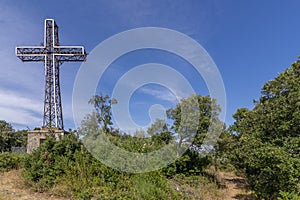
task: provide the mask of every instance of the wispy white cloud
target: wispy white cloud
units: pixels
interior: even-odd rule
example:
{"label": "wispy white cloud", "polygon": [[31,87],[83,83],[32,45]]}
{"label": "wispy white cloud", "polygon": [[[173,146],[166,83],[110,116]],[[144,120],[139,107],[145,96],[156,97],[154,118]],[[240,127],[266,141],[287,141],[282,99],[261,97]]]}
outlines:
{"label": "wispy white cloud", "polygon": [[146,87],[142,87],[140,91],[144,93],[152,96],[160,100],[168,101],[168,102],[176,104],[174,103],[178,102],[178,97],[176,97],[173,93],[168,90],[164,90],[160,89],[160,90],[153,88]]}
{"label": "wispy white cloud", "polygon": [[33,116],[29,111],[25,110],[17,110],[13,108],[10,108],[0,107],[1,119],[2,120],[5,120],[10,123],[13,124],[14,127],[18,129],[24,129],[27,127],[33,128],[34,127],[40,127],[40,126],[42,123],[42,118]]}
{"label": "wispy white cloud", "polygon": [[[43,19],[35,16],[36,12],[29,12],[15,3],[6,3],[3,0],[0,4],[0,62],[0,117],[13,123],[24,124],[31,126],[41,126],[44,80],[44,72],[43,63],[23,63],[15,56],[14,52],[15,46],[39,45],[43,38]],[[161,26],[178,30],[189,34],[189,31],[194,31],[194,27],[187,26],[188,17],[179,22],[177,17],[168,16],[170,12],[165,12],[165,7],[169,8],[173,8],[177,6],[171,1],[162,7],[155,3],[123,1],[114,3],[102,3],[107,5],[105,15],[109,14],[117,19],[113,22],[120,23],[113,26],[115,31],[144,26]],[[171,92],[167,90],[159,90],[155,88],[146,89],[146,87],[143,92],[159,99],[168,101],[172,103],[177,103],[176,96]],[[64,115],[64,119],[72,119],[72,112],[70,100],[63,102]],[[179,89],[175,92],[179,98],[186,97],[179,83],[178,85]],[[98,18],[94,18],[90,23],[94,25]],[[70,99],[66,95],[62,94],[64,99]],[[181,12],[187,12],[188,8],[184,8]],[[192,57],[194,57],[194,52],[190,52]],[[170,82],[177,81],[172,78]],[[188,4],[183,4],[182,6],[188,6]],[[112,74],[120,75],[117,72]],[[188,48],[184,44],[184,48]],[[70,12],[69,17],[72,17]],[[84,19],[85,24],[87,19]]]}
{"label": "wispy white cloud", "polygon": [[[27,127],[27,126],[31,128],[36,127],[40,127],[42,124],[43,104],[43,100],[40,98],[35,98],[31,95],[27,93],[23,94],[17,91],[7,90],[2,90],[0,87],[0,120],[5,120],[13,124],[17,125],[21,127]],[[73,120],[72,106],[71,104],[64,104],[63,108],[64,120]]]}
{"label": "wispy white cloud", "polygon": [[10,123],[19,125],[25,127],[27,126],[32,127],[40,126],[42,117],[41,112],[43,107],[42,102],[36,101],[32,99],[30,99],[20,95],[19,93],[15,93],[11,91],[0,90],[0,119],[6,120]]}
{"label": "wispy white cloud", "polygon": [[[22,63],[15,55],[15,47],[25,45],[39,45],[40,41],[42,41],[43,30],[41,24],[35,24],[36,21],[31,19],[30,15],[24,11],[20,10],[17,6],[13,6],[8,3],[0,2],[0,27],[1,25],[0,34],[0,58],[1,62],[0,67],[1,71],[0,76],[0,87],[5,85],[9,87],[20,88],[25,89],[27,93],[29,89],[30,93],[35,93],[39,87],[43,87],[41,75],[43,74],[43,64],[41,63],[36,64],[30,63]],[[38,65],[40,67],[34,67]]]}
{"label": "wispy white cloud", "polygon": [[36,101],[32,99],[30,99],[20,95],[21,94],[10,92],[12,91],[6,91],[0,90],[0,106],[5,107],[11,108],[15,108],[29,110],[36,113],[40,113],[42,106],[42,102]]}
{"label": "wispy white cloud", "polygon": [[22,63],[15,55],[15,46],[32,45],[39,45],[42,40],[43,32],[42,23],[39,19],[33,20],[31,15],[24,10],[21,9],[8,2],[1,2],[0,5],[0,57],[1,62],[0,65],[0,119],[8,121],[18,128],[34,127],[41,126],[42,122],[42,114],[43,108],[42,93],[44,86],[44,70],[43,63]]}

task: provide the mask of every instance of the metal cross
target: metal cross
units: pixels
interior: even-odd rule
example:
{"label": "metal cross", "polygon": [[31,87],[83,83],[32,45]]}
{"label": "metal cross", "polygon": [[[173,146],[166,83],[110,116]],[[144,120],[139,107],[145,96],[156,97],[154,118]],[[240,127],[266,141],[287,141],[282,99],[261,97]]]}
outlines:
{"label": "metal cross", "polygon": [[59,73],[60,65],[64,62],[82,62],[86,60],[86,54],[83,46],[59,46],[58,27],[53,19],[46,19],[44,29],[44,39],[43,46],[32,46],[16,47],[16,56],[24,62],[44,62],[45,66],[45,73],[46,79],[45,86],[44,107],[43,128],[47,128],[52,129],[54,128],[64,130],[63,120],[60,87],[59,77]]}

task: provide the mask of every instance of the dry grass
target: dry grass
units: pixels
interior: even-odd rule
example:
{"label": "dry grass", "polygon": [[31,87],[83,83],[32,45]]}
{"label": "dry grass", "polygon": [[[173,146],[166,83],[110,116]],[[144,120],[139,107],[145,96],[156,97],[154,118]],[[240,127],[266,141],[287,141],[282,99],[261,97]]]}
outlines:
{"label": "dry grass", "polygon": [[188,177],[190,178],[182,177],[178,177],[171,180],[170,183],[174,187],[188,199],[201,200],[255,200],[255,198],[252,193],[252,192],[248,190],[248,187],[244,177],[236,175],[232,172],[217,172],[212,168],[205,170],[209,178],[201,177]]}
{"label": "dry grass", "polygon": [[238,175],[233,172],[227,171],[221,171],[223,172],[217,171],[211,167],[206,170],[207,173],[213,175],[211,176],[215,177],[215,181],[219,187],[222,194],[222,199],[225,200],[254,200],[256,199],[253,194],[249,189],[248,185],[245,178],[241,175]]}
{"label": "dry grass", "polygon": [[[184,196],[189,200],[255,200],[250,191],[247,190],[247,185],[244,178],[240,176],[238,176],[231,172],[219,172],[209,171],[206,173],[212,173],[216,179],[216,183],[212,182],[207,178],[199,176],[191,177],[176,177],[169,181],[172,186]],[[41,200],[45,199],[54,200],[62,200],[65,198],[60,198],[56,197],[49,193],[38,193],[33,191],[26,186],[21,175],[21,170],[11,170],[13,171],[5,172],[0,174],[0,200]],[[223,189],[218,188],[217,181],[226,185]],[[67,189],[65,188],[59,188],[59,191],[53,190],[53,193],[59,194],[61,189]]]}
{"label": "dry grass", "polygon": [[21,170],[11,170],[13,171],[5,172],[0,174],[0,200],[17,200],[15,199],[22,200],[52,200],[62,200],[62,198],[58,198],[48,193],[38,193],[34,192],[26,186],[21,175]]}
{"label": "dry grass", "polygon": [[218,188],[216,184],[211,182],[207,179],[206,178],[197,176],[198,177],[187,177],[189,178],[183,177],[176,177],[171,180],[170,183],[178,191],[186,197],[186,199],[193,200],[223,200],[222,196],[223,196],[221,191]]}

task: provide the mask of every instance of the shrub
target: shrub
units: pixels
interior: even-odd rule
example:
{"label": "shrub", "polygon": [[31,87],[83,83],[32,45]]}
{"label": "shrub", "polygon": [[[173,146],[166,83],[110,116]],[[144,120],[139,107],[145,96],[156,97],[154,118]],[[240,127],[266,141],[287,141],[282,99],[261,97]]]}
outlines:
{"label": "shrub", "polygon": [[24,156],[13,153],[4,152],[6,153],[0,153],[0,171],[7,171],[13,169],[19,169],[21,165],[22,161],[24,157]]}
{"label": "shrub", "polygon": [[[49,137],[40,147],[31,154],[26,156],[24,160],[23,167],[23,175],[27,181],[31,182],[32,185],[35,185],[37,190],[46,190],[52,187],[55,181],[55,179],[65,173],[68,168],[69,163],[75,160],[74,156],[75,152],[81,149],[80,143],[75,136],[71,135],[67,135],[62,139],[56,142],[53,137]],[[38,187],[41,186],[41,188]]]}
{"label": "shrub", "polygon": [[295,193],[296,192],[286,192],[280,191],[280,198],[279,196],[278,200],[298,200],[300,199],[300,195]]}
{"label": "shrub", "polygon": [[27,156],[24,162],[23,175],[27,182],[38,191],[50,191],[55,194],[69,198],[82,199],[89,199],[93,198],[100,199],[182,199],[178,192],[169,186],[167,178],[159,172],[154,172],[142,174],[130,174],[117,171],[106,166],[92,156],[75,136],[69,135],[56,142],[54,138],[49,138],[35,151],[31,154]]}

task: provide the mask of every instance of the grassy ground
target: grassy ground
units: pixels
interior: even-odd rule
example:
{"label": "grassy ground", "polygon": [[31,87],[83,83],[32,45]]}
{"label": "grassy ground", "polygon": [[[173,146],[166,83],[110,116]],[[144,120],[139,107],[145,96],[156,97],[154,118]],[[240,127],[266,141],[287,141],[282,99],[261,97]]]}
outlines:
{"label": "grassy ground", "polygon": [[63,198],[58,198],[46,193],[38,193],[34,192],[31,190],[25,185],[21,176],[21,170],[11,170],[13,171],[5,172],[0,174],[0,200],[47,200],[63,200]]}
{"label": "grassy ground", "polygon": [[[254,199],[251,194],[246,188],[246,183],[243,177],[237,176],[233,173],[227,172],[222,172],[217,176],[224,181],[225,186],[221,189],[218,189],[215,183],[211,182],[205,178],[201,177],[192,177],[186,178],[180,177],[176,177],[170,180],[171,186],[181,193],[185,194],[188,199],[203,200],[201,199],[210,200],[252,200]],[[45,199],[56,200],[64,200],[64,198],[56,197],[49,193],[38,193],[34,192],[25,185],[21,176],[21,170],[14,170],[0,174],[0,200],[41,200]]]}

